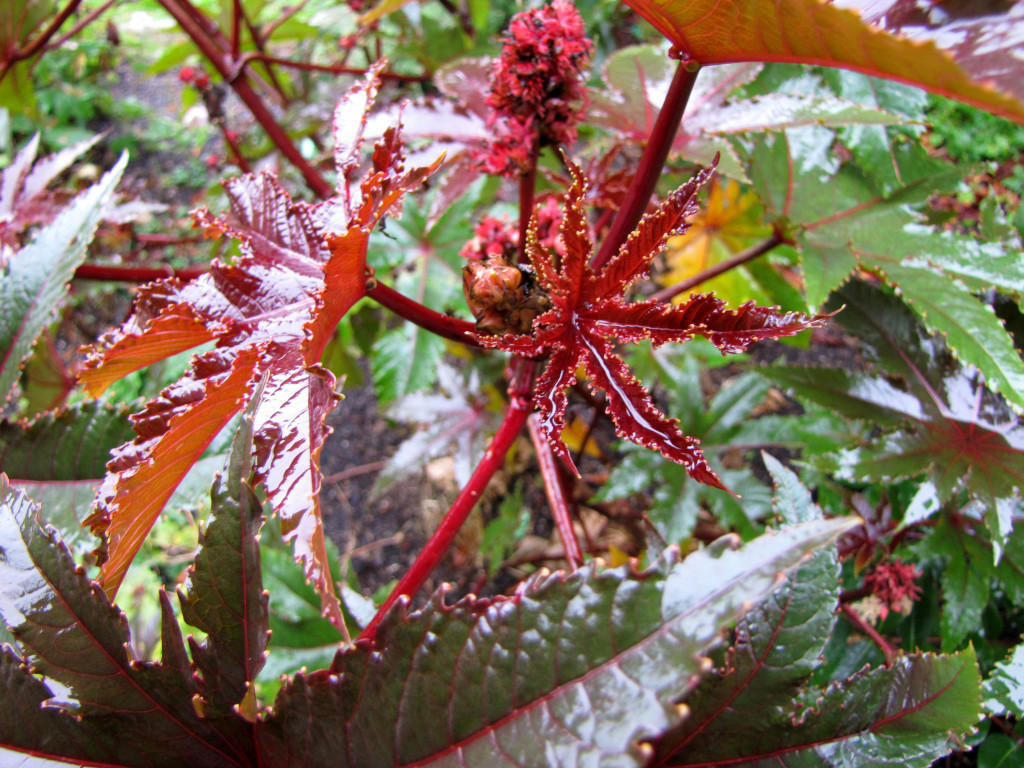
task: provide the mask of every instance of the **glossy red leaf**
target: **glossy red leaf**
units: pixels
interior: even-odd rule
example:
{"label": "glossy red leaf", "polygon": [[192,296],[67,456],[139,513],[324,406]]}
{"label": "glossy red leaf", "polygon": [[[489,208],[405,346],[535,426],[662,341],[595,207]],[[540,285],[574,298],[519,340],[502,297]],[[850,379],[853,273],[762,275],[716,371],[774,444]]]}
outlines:
{"label": "glossy red leaf", "polygon": [[978,12],[972,4],[920,3],[915,0],[893,0],[881,3],[853,0],[834,4],[813,0],[782,0],[770,4],[752,0],[724,3],[715,0],[627,0],[628,4],[671,40],[681,51],[703,65],[745,61],[794,62],[839,67],[915,85],[971,104],[1024,123],[1024,78],[1020,78],[1020,41],[1024,28],[1024,4],[1017,2],[999,5],[997,10]]}
{"label": "glossy red leaf", "polygon": [[139,439],[117,451],[89,521],[97,532],[108,535],[108,560],[101,575],[111,595],[172,490],[219,429],[251,399],[262,381],[255,417],[256,475],[282,520],[282,528],[323,598],[324,610],[342,628],[341,611],[330,579],[318,501],[320,481],[319,453],[328,432],[323,423],[338,401],[333,376],[318,364],[338,321],[365,292],[365,254],[369,234],[384,216],[398,214],[402,197],[438,166],[405,168],[402,140],[396,129],[388,129],[373,151],[370,168],[354,191],[348,183],[358,164],[367,110],[371,107],[378,83],[372,73],[368,81],[354,87],[338,108],[336,123],[341,196],[315,206],[293,201],[272,175],[265,173],[230,180],[225,184],[231,213],[217,218],[204,209],[195,214],[196,222],[212,236],[228,235],[238,241],[241,257],[230,265],[215,262],[208,273],[187,284],[165,280],[140,289],[134,317],[121,328],[105,335],[89,356],[82,378],[89,390],[100,392],[120,375],[213,339],[218,349],[194,359],[192,369],[133,418]]}
{"label": "glossy red leaf", "polygon": [[530,334],[477,335],[482,344],[525,356],[548,356],[547,364],[534,389],[534,404],[540,412],[539,428],[556,453],[575,470],[570,453],[561,438],[567,401],[565,390],[576,381],[576,368],[582,365],[593,387],[606,393],[609,411],[619,435],[654,450],[683,465],[696,480],[723,488],[721,481],[705,461],[697,440],[683,435],[676,423],[659,412],[647,391],[612,350],[612,341],[634,342],[651,338],[657,345],[703,335],[725,352],[741,351],[758,339],[785,337],[824,323],[828,316],[809,317],[746,304],[737,310],[725,310],[723,303],[712,296],[698,296],[677,307],[650,302],[625,303],[623,295],[630,285],[645,274],[668,236],[685,230],[685,217],[695,211],[694,197],[711,173],[704,170],[671,195],[653,212],[647,215],[612,260],[595,274],[590,264],[593,248],[582,203],[586,195],[586,184],[581,170],[569,161],[572,184],[567,195],[561,230],[562,255],[557,255],[538,244],[536,216],[528,233],[528,251],[539,282],[550,298],[551,309],[534,319]]}

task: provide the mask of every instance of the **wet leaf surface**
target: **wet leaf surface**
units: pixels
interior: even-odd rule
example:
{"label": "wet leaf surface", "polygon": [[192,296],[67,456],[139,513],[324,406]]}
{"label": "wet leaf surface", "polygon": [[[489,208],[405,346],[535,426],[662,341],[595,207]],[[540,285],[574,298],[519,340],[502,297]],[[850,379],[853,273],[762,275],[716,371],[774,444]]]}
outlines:
{"label": "wet leaf surface", "polygon": [[704,65],[749,61],[795,62],[839,67],[900,81],[968,102],[1020,122],[1024,120],[1024,83],[1019,76],[1019,42],[1024,19],[1018,2],[978,11],[974,5],[920,4],[912,0],[900,0],[879,4],[856,0],[833,5],[811,0],[787,0],[769,5],[753,2],[723,4],[709,0],[631,0],[627,3],[687,55]]}

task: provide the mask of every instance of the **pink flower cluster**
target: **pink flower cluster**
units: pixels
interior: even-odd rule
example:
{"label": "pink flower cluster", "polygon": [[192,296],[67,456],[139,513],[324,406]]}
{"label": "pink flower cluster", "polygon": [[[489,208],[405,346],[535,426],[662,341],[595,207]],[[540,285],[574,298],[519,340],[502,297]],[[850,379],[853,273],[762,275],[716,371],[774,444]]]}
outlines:
{"label": "pink flower cluster", "polygon": [[879,611],[879,618],[884,619],[890,610],[905,614],[910,612],[911,605],[921,596],[922,588],[915,583],[922,574],[912,563],[902,563],[898,559],[880,562],[865,580],[866,585],[881,604]]}
{"label": "pink flower cluster", "polygon": [[593,49],[593,43],[585,37],[583,19],[569,0],[555,0],[549,6],[516,14],[511,21],[501,56],[494,66],[487,103],[493,110],[491,121],[495,134],[489,152],[481,159],[483,167],[490,172],[510,174],[525,171],[538,144],[570,144],[576,140],[576,126],[586,97],[581,79]]}
{"label": "pink flower cluster", "polygon": [[[518,230],[506,217],[500,218],[485,216],[477,226],[473,239],[467,242],[460,252],[461,257],[475,261],[486,261],[492,257],[500,257],[510,264],[516,263],[519,240]],[[564,213],[555,195],[548,195],[537,208],[538,228],[538,236],[541,244],[560,255],[564,254],[565,250],[558,233]]]}

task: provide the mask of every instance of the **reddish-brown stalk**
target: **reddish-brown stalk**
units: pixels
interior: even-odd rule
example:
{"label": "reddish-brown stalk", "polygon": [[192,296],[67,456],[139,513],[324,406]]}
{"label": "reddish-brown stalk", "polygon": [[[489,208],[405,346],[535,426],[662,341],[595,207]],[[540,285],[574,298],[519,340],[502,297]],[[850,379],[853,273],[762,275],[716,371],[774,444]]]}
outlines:
{"label": "reddish-brown stalk", "polygon": [[372,281],[366,295],[403,318],[439,336],[471,346],[480,346],[474,337],[475,327],[472,323],[437,312],[409,298],[380,282]]}
{"label": "reddish-brown stalk", "polygon": [[528,420],[529,433],[537,456],[538,465],[553,518],[564,548],[566,561],[572,571],[583,564],[583,553],[573,528],[571,511],[562,481],[559,464],[546,438],[541,434],[538,423],[538,416],[535,412]]}
{"label": "reddish-brown stalk", "polygon": [[643,152],[637,172],[633,179],[622,206],[614,217],[608,232],[594,258],[592,266],[595,270],[603,266],[613,257],[643,216],[663,169],[699,71],[699,65],[692,61],[680,61],[661,110]]}
{"label": "reddish-brown stalk", "polygon": [[514,364],[515,370],[509,391],[510,401],[503,421],[470,479],[457,498],[410,568],[404,575],[358,639],[372,641],[383,618],[400,597],[415,595],[451,547],[457,534],[476,505],[490,480],[503,463],[506,455],[532,411],[531,395],[535,364],[531,361],[519,359]]}
{"label": "reddish-brown stalk", "polygon": [[748,248],[728,259],[698,273],[685,280],[665,288],[653,294],[650,298],[659,301],[668,301],[676,296],[692,289],[711,279],[740,266],[770,251],[785,241],[778,233],[774,233],[763,241]]}
{"label": "reddish-brown stalk", "polygon": [[310,189],[318,196],[326,199],[334,193],[333,187],[316,168],[305,159],[264,102],[254,89],[244,70],[239,68],[219,40],[205,28],[205,17],[184,0],[158,0],[163,6],[245,104],[276,147],[300,172]]}

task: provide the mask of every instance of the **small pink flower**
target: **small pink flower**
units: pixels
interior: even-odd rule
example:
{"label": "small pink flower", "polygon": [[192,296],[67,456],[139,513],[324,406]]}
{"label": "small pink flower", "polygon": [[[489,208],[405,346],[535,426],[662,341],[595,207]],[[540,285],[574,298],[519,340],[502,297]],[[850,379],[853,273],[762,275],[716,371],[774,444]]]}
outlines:
{"label": "small pink flower", "polygon": [[501,256],[514,263],[519,240],[517,229],[508,221],[507,217],[499,218],[485,216],[477,226],[473,239],[466,243],[460,252],[461,257],[475,261],[486,261],[488,257]]}
{"label": "small pink flower", "polygon": [[191,83],[195,78],[195,69],[190,66],[184,66],[179,73],[179,80],[184,83]]}
{"label": "small pink flower", "polygon": [[897,559],[877,563],[873,572],[866,577],[865,584],[881,604],[879,611],[879,619],[885,619],[890,610],[905,614],[909,613],[913,603],[920,597],[923,589],[914,582],[922,575],[914,564],[901,562]]}

